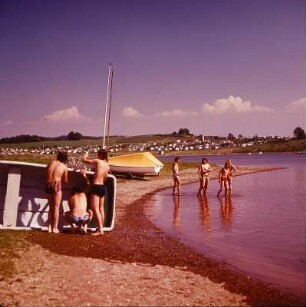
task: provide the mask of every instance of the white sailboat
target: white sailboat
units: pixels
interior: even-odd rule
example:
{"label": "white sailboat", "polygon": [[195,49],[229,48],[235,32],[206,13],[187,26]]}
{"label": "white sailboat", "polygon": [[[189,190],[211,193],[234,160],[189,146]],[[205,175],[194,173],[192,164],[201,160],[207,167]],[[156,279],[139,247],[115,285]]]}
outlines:
{"label": "white sailboat", "polygon": [[147,174],[159,174],[163,167],[163,163],[162,163],[153,155],[149,152],[143,152],[141,153],[136,153],[118,156],[109,158],[109,162],[112,173],[117,174],[125,174],[129,176],[135,175],[138,176],[143,176]]}
{"label": "white sailboat", "polygon": [[[139,175],[143,176],[146,174],[159,174],[163,167],[163,163],[162,163],[155,157],[151,153],[147,152],[143,152],[141,153],[135,153],[113,157],[109,157],[109,162],[110,168],[112,173],[117,174],[121,174],[130,176],[133,175]],[[108,73],[107,92],[106,99],[104,120],[103,137],[103,148],[107,148],[109,145],[110,121],[111,114],[112,98],[113,85],[114,69],[112,64],[109,65]],[[107,143],[106,140],[106,135],[107,137]]]}

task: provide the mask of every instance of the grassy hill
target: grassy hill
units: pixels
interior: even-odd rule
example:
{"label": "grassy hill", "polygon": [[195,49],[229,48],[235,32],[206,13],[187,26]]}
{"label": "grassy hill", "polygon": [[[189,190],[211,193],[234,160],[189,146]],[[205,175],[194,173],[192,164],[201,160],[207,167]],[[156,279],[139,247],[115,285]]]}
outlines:
{"label": "grassy hill", "polygon": [[[175,154],[223,154],[234,153],[257,152],[306,152],[306,140],[290,139],[291,140],[277,139],[268,140],[268,143],[255,145],[251,146],[221,147],[218,149],[209,149],[180,151],[175,151]],[[175,143],[176,141],[191,143],[199,139],[199,137],[189,136],[190,135],[164,134],[159,134],[155,135],[124,136],[111,136],[108,143],[110,147],[118,145],[122,146],[123,150],[129,145],[145,144],[147,145]],[[80,140],[62,140],[26,143],[14,144],[0,144],[0,150],[4,148],[20,148],[24,149],[41,148],[70,148],[93,147],[102,146],[102,139],[100,138],[93,139],[93,138],[88,139],[84,138]],[[171,151],[167,151],[166,154],[171,154]]]}

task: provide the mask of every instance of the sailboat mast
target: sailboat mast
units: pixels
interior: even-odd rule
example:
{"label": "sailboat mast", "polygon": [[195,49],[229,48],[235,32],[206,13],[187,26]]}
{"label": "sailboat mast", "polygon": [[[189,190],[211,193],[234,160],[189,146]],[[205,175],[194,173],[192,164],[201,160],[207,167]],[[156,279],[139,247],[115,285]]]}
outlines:
{"label": "sailboat mast", "polygon": [[111,115],[112,101],[113,85],[113,81],[114,71],[112,66],[110,82],[110,86],[109,103],[108,119],[107,132],[107,147],[109,146],[110,130],[110,121]]}
{"label": "sailboat mast", "polygon": [[103,137],[103,143],[102,145],[104,149],[106,146],[105,142],[106,134],[106,130],[107,122],[109,118],[108,113],[108,107],[110,103],[111,91],[112,73],[113,68],[111,63],[110,65],[109,63],[108,74],[107,89],[106,100],[105,109],[104,120]]}

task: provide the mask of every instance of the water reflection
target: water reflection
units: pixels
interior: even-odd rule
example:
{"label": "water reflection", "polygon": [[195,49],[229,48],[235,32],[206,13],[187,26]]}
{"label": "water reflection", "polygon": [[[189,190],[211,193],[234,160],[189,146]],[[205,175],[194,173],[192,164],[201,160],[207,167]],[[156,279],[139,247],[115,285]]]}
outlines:
{"label": "water reflection", "polygon": [[304,167],[299,167],[295,169],[294,177],[294,181],[297,183],[295,188],[297,189],[296,193],[294,193],[294,195],[296,199],[296,203],[299,204],[305,204],[305,195],[304,191],[305,187],[305,174],[306,168],[304,164]]}
{"label": "water reflection", "polygon": [[210,232],[211,230],[211,229],[210,210],[207,196],[199,196],[198,198],[200,207],[199,216],[201,225],[202,225],[205,231]]}
{"label": "water reflection", "polygon": [[222,222],[223,228],[226,231],[231,231],[233,211],[232,198],[230,193],[223,198],[219,196],[218,198],[220,203],[220,217]]}
{"label": "water reflection", "polygon": [[181,224],[180,211],[181,203],[181,199],[179,195],[173,195],[174,208],[173,217],[173,224],[174,228],[179,229]]}

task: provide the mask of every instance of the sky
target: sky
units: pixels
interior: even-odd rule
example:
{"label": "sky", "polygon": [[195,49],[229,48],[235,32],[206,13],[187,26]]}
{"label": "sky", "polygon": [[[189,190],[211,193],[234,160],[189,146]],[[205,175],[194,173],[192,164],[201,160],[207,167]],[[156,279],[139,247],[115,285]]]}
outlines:
{"label": "sky", "polygon": [[305,70],[306,0],[90,0],[0,0],[0,137],[28,134],[50,137],[65,135],[72,131],[91,136],[101,136],[103,132],[104,114],[106,100],[108,64],[113,63],[114,72],[110,130],[111,135],[136,135],[174,132],[187,127],[194,134],[226,136],[230,133],[244,136],[265,135],[293,136],[293,131],[297,126],[305,128],[306,81]]}

